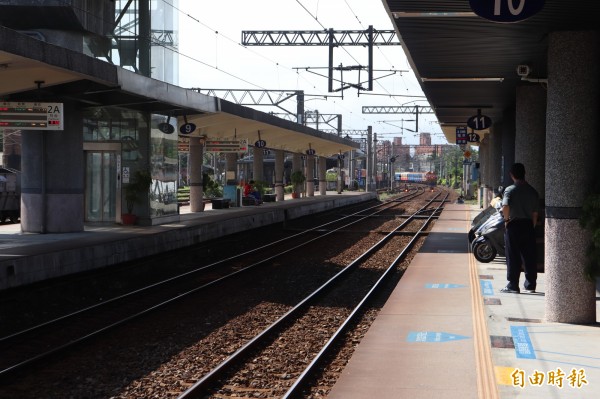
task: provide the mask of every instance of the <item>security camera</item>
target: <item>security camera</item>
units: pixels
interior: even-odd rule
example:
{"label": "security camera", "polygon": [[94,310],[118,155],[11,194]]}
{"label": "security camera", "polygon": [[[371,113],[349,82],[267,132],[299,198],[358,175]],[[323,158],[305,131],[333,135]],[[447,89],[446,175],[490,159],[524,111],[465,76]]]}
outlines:
{"label": "security camera", "polygon": [[517,75],[523,77],[527,77],[530,73],[531,71],[529,66],[527,65],[518,65],[517,68]]}

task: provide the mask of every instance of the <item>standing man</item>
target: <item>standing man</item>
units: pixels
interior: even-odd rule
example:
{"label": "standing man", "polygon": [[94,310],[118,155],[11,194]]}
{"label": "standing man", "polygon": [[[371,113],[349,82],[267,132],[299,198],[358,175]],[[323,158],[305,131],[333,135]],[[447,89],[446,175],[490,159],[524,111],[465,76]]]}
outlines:
{"label": "standing man", "polygon": [[539,197],[537,192],[525,179],[525,166],[520,163],[514,163],[510,169],[510,176],[514,183],[505,189],[502,201],[502,211],[505,222],[505,239],[508,285],[500,291],[506,293],[520,293],[519,283],[522,261],[524,262],[525,275],[524,292],[534,293],[536,288],[537,271],[535,229],[538,218]]}

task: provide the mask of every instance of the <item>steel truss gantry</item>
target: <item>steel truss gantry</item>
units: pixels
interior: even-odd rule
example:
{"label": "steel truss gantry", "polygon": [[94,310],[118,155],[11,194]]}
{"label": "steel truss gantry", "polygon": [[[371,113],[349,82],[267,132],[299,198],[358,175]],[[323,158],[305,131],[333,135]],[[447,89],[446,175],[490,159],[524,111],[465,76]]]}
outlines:
{"label": "steel truss gantry", "polygon": [[401,45],[396,39],[396,32],[393,30],[376,30],[371,25],[365,30],[340,30],[336,31],[332,29],[318,31],[314,30],[302,31],[297,30],[293,31],[242,31],[242,45],[247,46],[328,46],[329,50],[329,60],[328,91],[333,93],[333,51],[334,47],[345,46],[366,46],[368,50],[368,92],[373,90],[373,46]]}

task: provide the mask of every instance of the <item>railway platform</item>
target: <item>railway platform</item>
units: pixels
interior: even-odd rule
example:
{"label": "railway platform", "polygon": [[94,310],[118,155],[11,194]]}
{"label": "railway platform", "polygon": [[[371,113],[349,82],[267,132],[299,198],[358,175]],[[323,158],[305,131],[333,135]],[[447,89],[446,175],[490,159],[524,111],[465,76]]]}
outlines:
{"label": "railway platform", "polygon": [[121,225],[113,223],[87,223],[83,232],[51,234],[22,234],[20,224],[0,224],[0,290],[17,287],[79,272],[87,271],[160,253],[185,247],[239,232],[280,222],[342,206],[378,198],[375,192],[344,191],[341,195],[332,190],[324,195],[317,195],[292,200],[290,195],[280,202],[266,202],[258,206],[246,206],[221,209],[212,209],[211,204],[206,204],[205,212],[189,213],[189,206],[180,208],[180,221],[171,223],[152,226]]}
{"label": "railway platform", "polygon": [[[464,204],[448,204],[423,245],[358,347],[330,393],[327,399],[472,398],[484,399],[541,398],[600,398],[600,324],[586,325],[552,323],[544,321],[544,273],[538,274],[537,292],[532,294],[511,294],[499,292],[506,284],[506,267],[504,257],[485,264],[477,262],[469,249],[467,235],[471,220],[480,212],[477,207]],[[598,294],[597,313],[600,314],[600,294]]]}

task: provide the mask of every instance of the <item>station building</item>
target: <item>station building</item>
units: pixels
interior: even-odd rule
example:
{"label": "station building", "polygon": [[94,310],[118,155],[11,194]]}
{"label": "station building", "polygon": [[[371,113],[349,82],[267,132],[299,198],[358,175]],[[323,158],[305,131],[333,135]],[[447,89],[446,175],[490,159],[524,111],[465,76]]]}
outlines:
{"label": "station building", "polygon": [[[122,1],[103,0],[91,2],[80,0],[62,1],[52,0],[31,2],[10,0],[0,3],[0,101],[7,105],[61,104],[62,130],[37,129],[17,123],[3,126],[4,133],[21,133],[21,226],[24,233],[54,233],[82,231],[86,222],[122,222],[122,215],[127,213],[125,188],[141,170],[149,173],[152,180],[150,188],[133,207],[140,224],[153,225],[179,220],[179,210],[175,199],[178,188],[180,137],[185,136],[188,156],[191,211],[203,210],[201,167],[206,140],[245,140],[254,156],[253,173],[257,180],[263,180],[262,159],[263,148],[251,147],[259,140],[275,153],[275,191],[283,201],[283,167],[285,154],[291,154],[294,169],[304,169],[307,174],[313,175],[316,163],[325,180],[325,157],[359,147],[352,141],[214,97],[178,87],[178,17],[174,7],[148,0]],[[228,157],[228,183],[238,184],[235,165],[237,152]],[[314,195],[314,183],[307,183],[307,195]]]}

